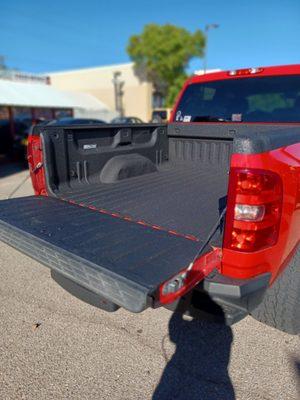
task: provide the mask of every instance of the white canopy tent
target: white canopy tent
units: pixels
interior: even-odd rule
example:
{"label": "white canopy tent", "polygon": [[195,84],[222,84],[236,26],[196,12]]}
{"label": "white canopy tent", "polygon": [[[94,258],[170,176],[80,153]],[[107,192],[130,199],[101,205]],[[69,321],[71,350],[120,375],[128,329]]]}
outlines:
{"label": "white canopy tent", "polygon": [[111,110],[103,103],[92,95],[83,93],[62,91],[55,88],[50,85],[35,83],[23,83],[0,79],[0,106],[27,107],[49,108],[62,109],[72,109],[75,117],[97,118],[109,121],[117,114]]}

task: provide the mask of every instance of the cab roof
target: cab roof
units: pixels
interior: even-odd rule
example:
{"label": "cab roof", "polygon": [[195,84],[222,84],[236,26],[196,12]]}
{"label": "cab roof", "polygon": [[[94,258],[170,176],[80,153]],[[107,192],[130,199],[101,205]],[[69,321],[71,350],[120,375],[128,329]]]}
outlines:
{"label": "cab roof", "polygon": [[222,71],[209,73],[202,75],[195,75],[188,79],[186,83],[187,84],[202,82],[219,80],[230,79],[244,78],[264,76],[269,76],[292,75],[300,75],[300,64],[294,64],[292,65],[271,66],[265,67],[253,67],[231,70]]}

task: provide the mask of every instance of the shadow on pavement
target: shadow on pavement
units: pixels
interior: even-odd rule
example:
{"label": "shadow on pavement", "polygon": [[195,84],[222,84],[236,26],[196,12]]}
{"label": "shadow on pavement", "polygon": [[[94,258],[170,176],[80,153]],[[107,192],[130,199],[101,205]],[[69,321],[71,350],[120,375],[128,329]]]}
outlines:
{"label": "shadow on pavement", "polygon": [[228,366],[233,335],[230,327],[220,324],[194,319],[188,320],[179,313],[175,312],[172,316],[169,323],[169,336],[171,341],[177,346],[174,354],[169,361],[162,341],[162,345],[167,364],[158,385],[153,394],[153,400],[230,400],[235,400],[235,394],[228,372]]}
{"label": "shadow on pavement", "polygon": [[24,163],[8,163],[0,162],[0,179],[5,177],[11,175],[24,171],[28,168],[26,167],[25,167]]}

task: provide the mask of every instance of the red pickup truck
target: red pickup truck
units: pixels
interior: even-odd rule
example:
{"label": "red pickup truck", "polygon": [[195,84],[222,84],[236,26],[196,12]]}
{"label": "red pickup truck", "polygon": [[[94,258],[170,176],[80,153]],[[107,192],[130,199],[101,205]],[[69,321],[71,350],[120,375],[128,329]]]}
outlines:
{"label": "red pickup truck", "polygon": [[36,126],[29,138],[28,159],[35,196],[0,201],[0,239],[49,267],[53,278],[70,293],[93,305],[109,311],[123,307],[132,312],[141,312],[147,308],[163,306],[199,317],[213,318],[231,324],[250,314],[259,320],[294,335],[300,331],[300,65],[244,69],[207,74],[190,78],[183,87],[168,125],[163,124],[63,126]]}

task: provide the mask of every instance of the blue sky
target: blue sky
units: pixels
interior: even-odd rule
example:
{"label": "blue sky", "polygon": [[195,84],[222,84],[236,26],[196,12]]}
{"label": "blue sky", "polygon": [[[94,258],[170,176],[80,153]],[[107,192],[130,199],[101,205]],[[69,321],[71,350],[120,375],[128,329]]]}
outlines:
{"label": "blue sky", "polygon": [[[130,61],[125,51],[129,36],[140,32],[146,23],[170,23],[182,26],[191,31],[202,28],[208,23],[218,23],[221,27],[209,33],[208,68],[220,68],[225,69],[254,66],[300,63],[300,0],[209,0],[173,1],[155,0],[148,1],[122,0],[87,0],[83,1],[57,0],[48,1],[36,0],[2,0],[0,8],[0,53],[6,57],[6,63],[11,67],[30,72],[43,72],[120,63]],[[191,64],[190,69],[201,68],[203,61],[195,58]]]}

